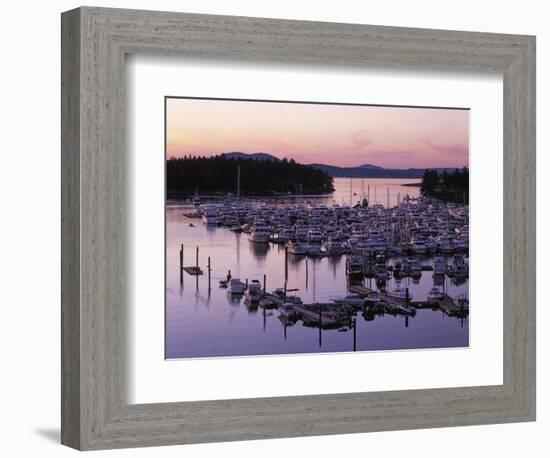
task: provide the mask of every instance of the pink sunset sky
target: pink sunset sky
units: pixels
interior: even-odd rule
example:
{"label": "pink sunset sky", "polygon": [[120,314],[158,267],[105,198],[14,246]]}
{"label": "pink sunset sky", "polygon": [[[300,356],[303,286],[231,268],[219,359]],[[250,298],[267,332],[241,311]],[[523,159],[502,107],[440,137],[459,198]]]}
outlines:
{"label": "pink sunset sky", "polygon": [[264,152],[280,158],[291,158],[301,163],[320,163],[345,167],[368,163],[387,168],[468,167],[469,145],[469,110],[314,104],[167,98],[166,103],[167,157],[179,157],[187,155],[209,156],[236,151],[247,153]]}

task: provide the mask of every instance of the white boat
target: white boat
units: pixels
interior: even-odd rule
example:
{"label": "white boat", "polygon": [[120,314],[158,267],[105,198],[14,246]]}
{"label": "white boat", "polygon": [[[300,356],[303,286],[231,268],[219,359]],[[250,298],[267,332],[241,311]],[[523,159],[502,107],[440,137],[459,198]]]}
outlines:
{"label": "white boat", "polygon": [[252,280],[247,287],[244,292],[245,297],[251,302],[259,302],[262,297],[262,286],[259,280]]}
{"label": "white boat", "polygon": [[213,206],[208,205],[210,206],[205,206],[202,215],[202,219],[204,223],[208,226],[212,226],[217,225],[218,214],[216,208]]}
{"label": "white boat", "polygon": [[232,278],[234,279],[231,279],[228,285],[228,293],[234,295],[241,295],[245,292],[246,285],[237,278]]}
{"label": "white boat", "polygon": [[337,304],[354,306],[358,306],[359,307],[364,305],[365,301],[365,299],[357,294],[348,294],[348,295],[341,297],[330,297],[331,301]]}
{"label": "white boat", "polygon": [[297,317],[297,313],[294,308],[294,304],[287,302],[286,302],[278,308],[280,315],[288,319],[294,319]]}
{"label": "white boat", "polygon": [[454,251],[454,247],[452,243],[449,239],[445,238],[438,240],[438,248],[442,254],[450,254]]}
{"label": "white boat", "polygon": [[411,241],[411,249],[414,253],[419,254],[425,254],[427,250],[425,241],[421,239],[415,239]]}
{"label": "white boat", "polygon": [[428,302],[434,303],[443,300],[443,295],[441,291],[438,287],[433,287],[429,292],[427,298]]}
{"label": "white boat", "polygon": [[339,240],[334,237],[329,236],[327,242],[323,244],[323,251],[331,255],[337,255],[344,254],[346,250],[345,245]]}
{"label": "white boat", "polygon": [[259,243],[268,243],[270,239],[271,235],[270,229],[263,221],[257,220],[252,227],[251,232],[249,238],[252,242]]}
{"label": "white boat", "polygon": [[318,229],[310,229],[308,232],[307,240],[311,243],[321,243],[323,239],[323,237],[322,232]]}
{"label": "white boat", "polygon": [[459,255],[455,255],[452,263],[449,267],[449,275],[456,277],[466,277],[468,274],[468,266],[465,261],[463,257]]}
{"label": "white boat", "polygon": [[305,244],[300,242],[296,242],[290,241],[287,245],[288,251],[290,254],[297,255],[303,255],[307,254],[308,248],[307,244]]}
{"label": "white boat", "polygon": [[347,256],[346,262],[348,277],[363,277],[364,272],[363,267],[363,258],[359,256]]}
{"label": "white boat", "polygon": [[444,276],[447,270],[446,262],[445,261],[443,257],[438,256],[434,258],[433,265],[433,274],[439,276],[439,275]]}

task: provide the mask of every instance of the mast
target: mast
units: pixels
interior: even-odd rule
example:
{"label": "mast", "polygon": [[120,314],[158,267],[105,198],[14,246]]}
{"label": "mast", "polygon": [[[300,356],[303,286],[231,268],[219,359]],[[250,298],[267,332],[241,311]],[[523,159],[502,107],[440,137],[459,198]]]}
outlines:
{"label": "mast", "polygon": [[237,171],[237,198],[240,199],[240,166],[239,164]]}

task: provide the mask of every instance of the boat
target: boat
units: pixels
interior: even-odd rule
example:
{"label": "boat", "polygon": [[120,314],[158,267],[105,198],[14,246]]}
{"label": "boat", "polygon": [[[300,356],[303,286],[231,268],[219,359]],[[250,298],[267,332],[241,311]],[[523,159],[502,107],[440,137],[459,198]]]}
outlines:
{"label": "boat", "polygon": [[241,295],[245,292],[246,285],[237,278],[234,278],[229,281],[228,288],[228,293],[232,295]]}
{"label": "boat", "polygon": [[413,239],[411,242],[411,249],[414,253],[419,254],[424,254],[427,252],[426,243],[424,240],[420,239]]}
{"label": "boat", "polygon": [[308,250],[308,245],[301,242],[297,242],[289,241],[287,245],[288,251],[290,254],[298,256],[299,255],[303,255],[307,254]]}
{"label": "boat", "polygon": [[311,244],[307,246],[307,250],[306,253],[311,256],[319,257],[327,255],[327,253],[317,244]]}
{"label": "boat", "polygon": [[363,258],[360,256],[356,256],[352,255],[347,257],[346,262],[346,267],[349,280],[350,279],[362,279],[364,275],[363,266]]}
{"label": "boat", "polygon": [[448,269],[450,276],[459,277],[466,277],[468,274],[468,266],[464,259],[461,255],[455,255],[451,264]]}
{"label": "boat", "polygon": [[261,220],[257,220],[252,227],[249,237],[249,240],[256,243],[268,243],[271,237],[271,232],[269,227]]}
{"label": "boat", "polygon": [[321,243],[323,239],[323,237],[322,233],[319,229],[313,228],[315,229],[310,229],[308,232],[307,238],[308,242],[313,243]]}
{"label": "boat", "polygon": [[412,297],[408,291],[409,290],[401,287],[397,287],[392,290],[388,291],[386,291],[385,295],[391,298],[403,301],[410,300],[412,299]]}
{"label": "boat", "polygon": [[202,219],[204,223],[208,226],[213,226],[217,225],[218,214],[216,208],[211,205],[207,205],[209,206],[205,206],[202,215]]}
{"label": "boat", "polygon": [[385,281],[389,279],[389,274],[388,270],[386,266],[382,264],[376,264],[374,267],[374,277],[379,281]]}
{"label": "boat", "polygon": [[293,304],[303,304],[302,299],[298,296],[291,294],[285,293],[285,290],[282,288],[276,288],[272,293],[272,295],[278,297],[278,298],[283,300],[286,302]]}
{"label": "boat", "polygon": [[438,275],[444,276],[447,270],[446,262],[445,261],[443,257],[438,256],[434,258],[433,265],[433,275],[440,276]]}
{"label": "boat", "polygon": [[280,315],[287,319],[296,319],[298,314],[297,313],[294,308],[294,304],[288,302],[284,302],[278,309]]}
{"label": "boat", "polygon": [[405,315],[409,315],[413,316],[416,315],[416,309],[408,304],[400,303],[399,304],[395,304],[395,306],[394,311],[400,314]]}
{"label": "boat", "polygon": [[344,305],[348,305],[356,307],[362,307],[365,303],[365,299],[357,294],[347,294],[349,295],[338,297],[330,297],[331,301],[337,304]]}
{"label": "boat", "polygon": [[251,302],[259,302],[262,297],[262,286],[259,280],[252,280],[247,287],[244,292],[245,297]]}
{"label": "boat", "polygon": [[429,292],[427,297],[427,301],[431,303],[436,303],[442,300],[443,300],[443,295],[440,289],[439,288],[434,286]]}
{"label": "boat", "polygon": [[326,253],[332,255],[340,255],[346,253],[346,248],[343,242],[339,240],[334,236],[330,236],[327,240],[323,245],[322,250]]}
{"label": "boat", "polygon": [[456,298],[456,302],[462,311],[468,311],[469,309],[469,300],[466,294],[461,294]]}

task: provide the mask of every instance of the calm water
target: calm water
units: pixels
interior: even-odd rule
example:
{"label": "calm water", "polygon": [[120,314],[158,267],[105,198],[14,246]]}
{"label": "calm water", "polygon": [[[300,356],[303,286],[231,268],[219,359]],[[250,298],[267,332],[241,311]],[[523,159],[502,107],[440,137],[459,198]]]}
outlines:
{"label": "calm water", "polygon": [[[186,218],[182,214],[187,207],[184,203],[169,202],[167,207],[166,306],[166,358],[176,358],[351,351],[353,343],[352,331],[322,330],[303,326],[300,320],[293,326],[283,326],[277,311],[248,307],[243,298],[233,299],[217,284],[231,270],[233,278],[262,280],[266,273],[268,291],[284,286],[284,247],[250,243],[247,234],[236,234],[225,228],[207,227],[199,220]],[[357,351],[468,346],[468,319],[447,318],[441,311],[419,310],[415,317],[384,315],[367,322],[361,314],[357,314]],[[330,297],[344,295],[346,291],[345,256],[315,259],[289,255],[288,289],[297,289],[304,302],[330,302]],[[400,186],[418,180],[364,179],[353,179],[351,197],[353,203],[368,193],[370,185],[370,201],[386,205],[388,197],[391,207],[407,193],[413,198],[418,195],[418,188]],[[207,257],[211,256],[212,272],[210,290],[207,275],[194,277],[184,273],[183,286],[179,279],[179,248],[181,243],[185,244],[184,265],[195,265],[195,247],[200,246],[199,264],[206,273]],[[401,281],[403,286],[409,287],[413,300],[424,300],[433,285],[432,272],[426,271],[417,283],[407,278]],[[350,202],[350,179],[335,179],[336,193],[315,201],[346,203]],[[458,286],[447,277],[439,285],[453,297],[468,291],[468,281]],[[374,282],[366,278],[365,285],[375,288]],[[431,258],[423,258],[421,264],[431,264]],[[391,279],[388,287],[395,287],[395,280]]]}

